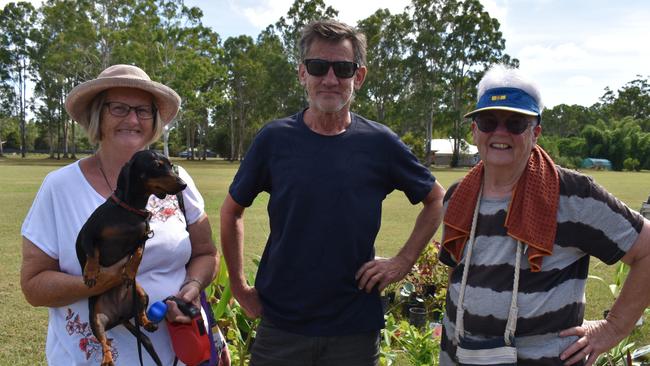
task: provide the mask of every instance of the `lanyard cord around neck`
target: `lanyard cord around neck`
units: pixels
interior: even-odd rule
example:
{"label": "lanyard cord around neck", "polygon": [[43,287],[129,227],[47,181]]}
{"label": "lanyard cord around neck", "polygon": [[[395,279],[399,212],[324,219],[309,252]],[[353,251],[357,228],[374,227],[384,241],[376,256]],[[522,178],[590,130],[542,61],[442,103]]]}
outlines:
{"label": "lanyard cord around neck", "polygon": [[[470,233],[467,244],[467,253],[465,257],[465,261],[459,294],[456,316],[455,333],[455,339],[458,343],[461,335],[464,335],[464,297],[467,284],[467,280],[473,248],[474,241],[482,194],[483,189],[483,185],[481,185],[474,211]],[[511,345],[514,338],[518,313],[517,299],[520,275],[520,268],[522,245],[520,241],[517,241],[517,250],[516,255],[514,277],[511,303],[504,335],[504,340],[506,345]]]}

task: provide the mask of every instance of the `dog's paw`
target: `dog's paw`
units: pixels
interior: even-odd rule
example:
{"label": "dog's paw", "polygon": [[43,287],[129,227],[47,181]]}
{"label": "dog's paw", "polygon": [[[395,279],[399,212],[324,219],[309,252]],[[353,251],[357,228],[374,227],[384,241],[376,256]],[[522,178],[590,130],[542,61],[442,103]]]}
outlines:
{"label": "dog's paw", "polygon": [[157,324],[152,322],[149,322],[143,325],[143,327],[149,332],[153,332],[157,330],[158,329],[158,325]]}

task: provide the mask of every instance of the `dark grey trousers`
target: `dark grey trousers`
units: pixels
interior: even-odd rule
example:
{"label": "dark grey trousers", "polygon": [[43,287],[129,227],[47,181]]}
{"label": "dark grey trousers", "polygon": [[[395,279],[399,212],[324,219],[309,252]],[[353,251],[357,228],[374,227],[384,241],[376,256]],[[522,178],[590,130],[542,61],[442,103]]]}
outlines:
{"label": "dark grey trousers", "polygon": [[376,331],[352,335],[325,337],[312,337],[283,331],[263,319],[257,330],[257,334],[253,345],[250,366],[377,366],[379,361],[380,331]]}

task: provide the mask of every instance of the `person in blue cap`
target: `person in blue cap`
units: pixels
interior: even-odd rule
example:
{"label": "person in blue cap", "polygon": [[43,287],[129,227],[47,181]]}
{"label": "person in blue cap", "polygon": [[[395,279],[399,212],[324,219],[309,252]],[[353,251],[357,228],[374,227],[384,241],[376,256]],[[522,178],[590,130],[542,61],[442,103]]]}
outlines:
{"label": "person in blue cap", "polygon": [[[537,143],[542,130],[542,99],[538,87],[518,70],[496,64],[479,82],[476,108],[464,116],[471,119],[471,131],[482,161],[460,181],[449,188],[444,199],[443,237],[440,261],[450,267],[450,278],[446,301],[439,365],[592,365],[601,353],[608,351],[630,333],[650,300],[650,222],[586,176],[556,165]],[[622,261],[630,266],[630,272],[620,294],[605,319],[584,322],[585,288],[591,256],[610,265]]]}

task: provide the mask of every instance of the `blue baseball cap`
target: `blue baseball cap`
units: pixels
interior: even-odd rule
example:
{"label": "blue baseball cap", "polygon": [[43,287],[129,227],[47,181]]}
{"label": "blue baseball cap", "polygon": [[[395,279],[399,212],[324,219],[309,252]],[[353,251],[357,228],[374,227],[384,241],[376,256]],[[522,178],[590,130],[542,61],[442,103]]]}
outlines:
{"label": "blue baseball cap", "polygon": [[521,89],[510,87],[500,87],[487,90],[479,99],[474,110],[464,115],[465,118],[469,118],[482,111],[489,110],[505,110],[537,117],[541,120],[541,116],[538,103],[532,96]]}

